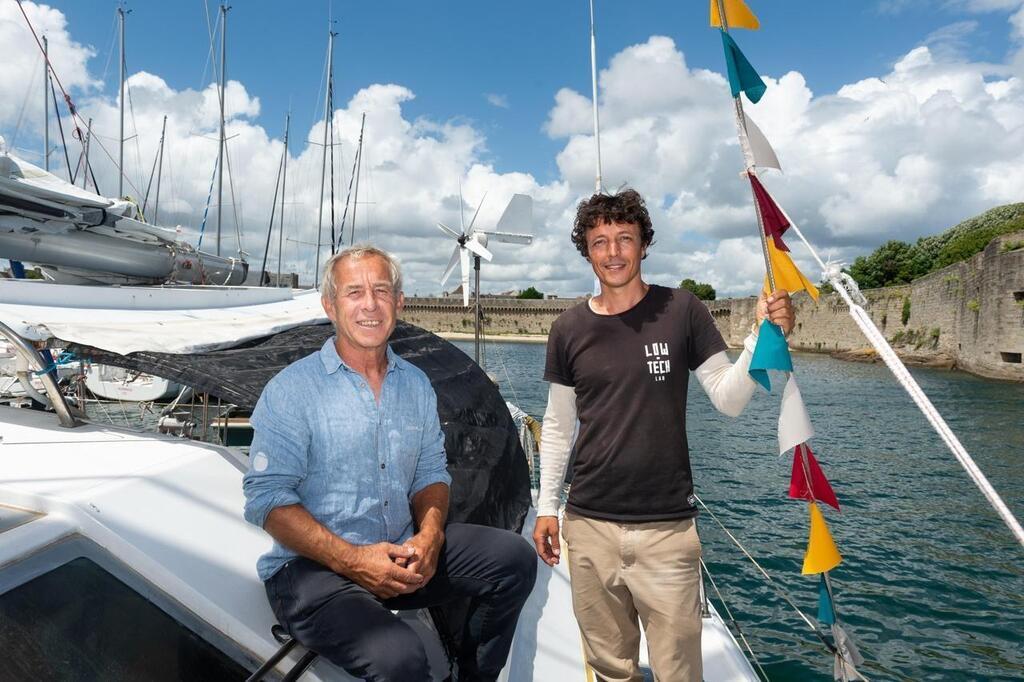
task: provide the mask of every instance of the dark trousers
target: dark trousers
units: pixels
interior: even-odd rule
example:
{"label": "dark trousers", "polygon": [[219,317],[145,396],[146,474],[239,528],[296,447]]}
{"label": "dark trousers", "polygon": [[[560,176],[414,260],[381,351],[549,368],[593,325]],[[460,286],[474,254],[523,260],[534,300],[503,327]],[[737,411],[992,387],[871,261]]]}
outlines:
{"label": "dark trousers", "polygon": [[474,525],[452,523],[445,530],[445,540],[434,577],[418,591],[383,601],[352,581],[311,560],[300,557],[289,562],[264,583],[275,616],[299,642],[355,676],[369,680],[410,682],[429,679],[427,655],[420,639],[408,625],[390,611],[433,607],[462,597],[472,599],[458,657],[460,681],[494,681],[506,663],[519,614],[532,589],[537,571],[537,554],[524,538],[509,531]]}

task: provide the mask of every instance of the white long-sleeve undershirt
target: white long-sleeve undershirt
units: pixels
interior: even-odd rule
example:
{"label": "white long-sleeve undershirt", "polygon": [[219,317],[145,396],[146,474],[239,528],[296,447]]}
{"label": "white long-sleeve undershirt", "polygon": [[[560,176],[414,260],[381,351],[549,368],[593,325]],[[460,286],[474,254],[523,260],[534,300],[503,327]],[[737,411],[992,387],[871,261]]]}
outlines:
{"label": "white long-sleeve undershirt", "polygon": [[[551,383],[546,411],[543,419],[540,452],[540,488],[538,498],[538,516],[557,516],[560,505],[562,487],[577,425],[576,393],[573,387]],[[736,417],[744,410],[758,385],[749,375],[749,366],[758,335],[751,333],[744,341],[744,349],[735,363],[730,362],[724,351],[715,354],[699,366],[694,373],[716,409],[726,415]]]}

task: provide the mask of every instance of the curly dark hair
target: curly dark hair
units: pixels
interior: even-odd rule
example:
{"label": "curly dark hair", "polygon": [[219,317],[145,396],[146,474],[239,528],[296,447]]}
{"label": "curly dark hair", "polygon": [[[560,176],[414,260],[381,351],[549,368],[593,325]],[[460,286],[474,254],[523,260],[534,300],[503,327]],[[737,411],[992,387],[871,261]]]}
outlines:
{"label": "curly dark hair", "polygon": [[645,249],[644,258],[646,258],[646,250],[653,243],[654,231],[651,220],[643,198],[636,190],[627,187],[614,194],[598,193],[579,203],[571,235],[572,242],[583,256],[589,260],[586,235],[589,230],[602,223],[624,223],[635,224],[639,226],[642,247]]}

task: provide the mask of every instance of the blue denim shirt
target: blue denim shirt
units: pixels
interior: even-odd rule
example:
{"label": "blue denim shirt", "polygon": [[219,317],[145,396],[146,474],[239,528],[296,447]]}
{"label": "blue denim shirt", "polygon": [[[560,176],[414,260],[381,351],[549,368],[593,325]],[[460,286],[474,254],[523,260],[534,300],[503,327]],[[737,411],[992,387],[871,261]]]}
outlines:
{"label": "blue denim shirt", "polygon": [[[332,336],[319,351],[286,367],[267,384],[250,419],[255,431],[250,453],[249,469],[243,480],[246,520],[262,528],[272,508],[300,503],[317,521],[348,542],[360,545],[382,542],[403,543],[414,531],[410,501],[417,492],[434,483],[451,483],[436,405],[436,395],[425,373],[387,348],[388,365],[378,404],[367,381],[340,359]],[[271,551],[257,560],[259,578],[265,581],[297,554],[275,542]]]}

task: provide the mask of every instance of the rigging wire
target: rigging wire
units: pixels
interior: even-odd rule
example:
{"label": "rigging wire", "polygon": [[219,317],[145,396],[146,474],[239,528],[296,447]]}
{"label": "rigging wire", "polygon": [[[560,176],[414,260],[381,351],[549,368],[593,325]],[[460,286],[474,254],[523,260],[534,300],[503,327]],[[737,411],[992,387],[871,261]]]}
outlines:
{"label": "rigging wire", "polygon": [[[9,146],[10,150],[15,148],[17,139],[20,132],[28,102],[32,97],[33,90],[37,87],[34,82],[39,65],[43,58],[41,54],[38,59],[34,62],[32,75],[28,82],[25,93],[22,99],[22,103],[16,121],[12,137],[10,139]],[[44,82],[46,77],[45,66],[44,64]],[[43,159],[40,164],[45,166],[45,159]],[[44,106],[50,106],[45,101]],[[50,150],[46,150],[47,156]]]}
{"label": "rigging wire", "polygon": [[69,155],[58,106],[58,102],[56,97],[56,93],[51,80],[50,88],[59,131],[61,139],[62,146],[64,153],[69,181],[73,184],[74,180],[71,171],[70,160]]}
{"label": "rigging wire", "polygon": [[703,558],[700,558],[699,561],[704,573],[707,577],[725,611],[727,617],[729,621],[734,627],[748,653],[750,659],[754,663],[764,680],[769,680],[769,677],[756,656],[738,622],[732,614],[727,602],[721,592]]}
{"label": "rigging wire", "polygon": [[100,81],[106,86],[107,77],[109,69],[118,36],[117,25],[118,19],[116,13],[112,19],[112,23],[110,31],[111,38],[107,56]]}
{"label": "rigging wire", "polygon": [[244,216],[240,215],[240,211],[235,196],[235,191],[233,181],[233,175],[228,145],[225,139],[224,150],[229,182],[229,189],[231,196],[233,221],[235,229],[237,245],[237,250],[240,255],[244,253],[242,246],[242,227],[240,227],[240,222],[244,223]]}
{"label": "rigging wire", "polygon": [[[53,78],[60,90],[73,120],[76,124],[73,136],[81,142],[82,138],[81,124],[84,123],[61,80],[48,57],[44,57],[46,60]],[[46,54],[41,41],[22,4],[19,1],[18,6],[34,38],[41,53]],[[109,150],[103,144],[99,137],[95,135],[97,144],[114,166],[118,166]],[[137,195],[141,194],[128,177],[123,178]]]}
{"label": "rigging wire", "polygon": [[216,53],[215,38],[216,32],[220,25],[220,17],[219,13],[215,23],[211,25],[208,4],[206,0],[202,0],[203,5],[210,48],[206,55],[206,59],[200,80],[199,89],[201,91],[205,89],[207,72],[211,64],[211,62],[216,70]]}
{"label": "rigging wire", "polygon": [[[141,154],[137,124],[134,112],[133,100],[132,96],[131,87],[128,80],[126,78],[126,84],[127,98],[129,106],[129,112],[132,125],[136,159],[136,173],[140,176],[138,179],[140,186],[142,183],[142,167]],[[127,72],[126,60],[124,71]]]}
{"label": "rigging wire", "polygon": [[[808,626],[831,653],[846,662],[845,658],[840,650],[830,642],[824,632],[797,605],[786,589],[776,582],[740,541],[718,518],[696,493],[693,495],[703,509],[726,535],[747,558],[761,574],[772,588],[795,612]],[[867,681],[867,679],[863,674],[856,672],[860,679]]]}

